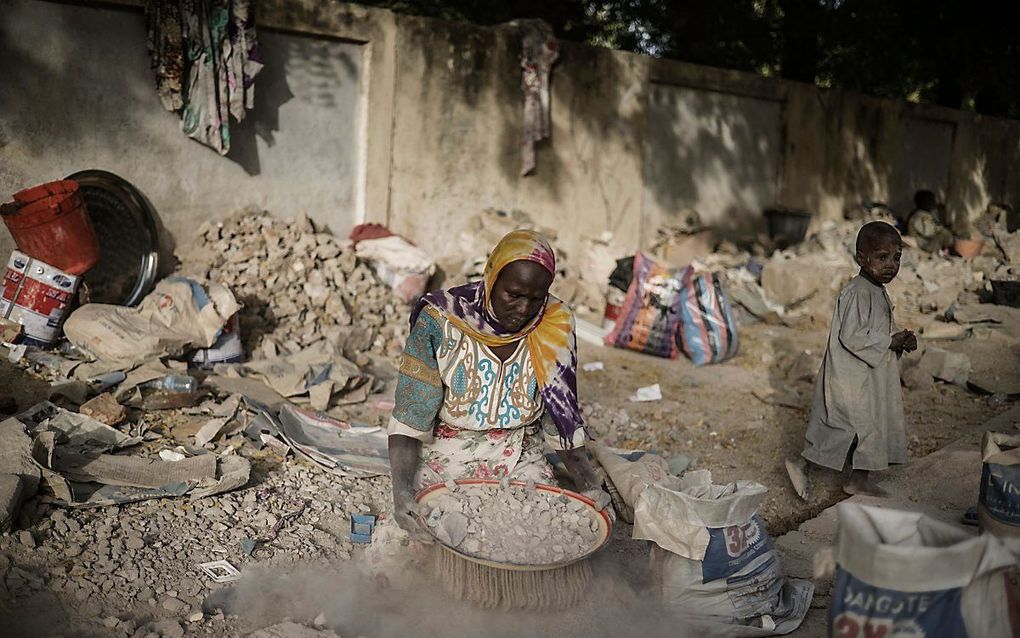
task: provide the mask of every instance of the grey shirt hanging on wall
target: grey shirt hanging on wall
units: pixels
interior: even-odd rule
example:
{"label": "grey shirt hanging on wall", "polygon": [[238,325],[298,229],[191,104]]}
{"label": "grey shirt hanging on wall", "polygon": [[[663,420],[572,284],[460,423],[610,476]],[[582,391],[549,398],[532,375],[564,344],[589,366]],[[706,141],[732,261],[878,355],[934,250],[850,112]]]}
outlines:
{"label": "grey shirt hanging on wall", "polygon": [[882,470],[893,464],[906,462],[906,442],[898,356],[890,350],[891,336],[896,329],[892,314],[893,306],[883,286],[876,284],[859,274],[838,295],[826,351],[816,384],[803,455],[808,461],[840,471],[855,437],[858,442],[852,461],[852,468],[863,470]]}

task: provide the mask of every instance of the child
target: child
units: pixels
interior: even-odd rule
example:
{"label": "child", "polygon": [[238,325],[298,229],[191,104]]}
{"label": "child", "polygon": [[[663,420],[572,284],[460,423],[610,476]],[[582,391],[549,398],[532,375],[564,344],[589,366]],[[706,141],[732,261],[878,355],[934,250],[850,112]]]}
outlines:
{"label": "child", "polygon": [[919,248],[925,251],[934,253],[952,246],[953,242],[953,233],[944,226],[935,195],[932,191],[926,190],[916,191],[914,199],[915,208],[906,220],[906,233],[916,239]]}
{"label": "child", "polygon": [[842,289],[837,299],[826,351],[816,385],[802,456],[811,463],[840,471],[849,458],[853,472],[843,490],[849,494],[887,495],[874,483],[870,472],[906,462],[906,445],[898,357],[917,348],[916,336],[908,330],[896,331],[892,315],[892,305],[884,288],[898,273],[902,250],[900,237],[894,227],[883,222],[871,222],[861,228],[856,239],[856,260],[862,270]]}

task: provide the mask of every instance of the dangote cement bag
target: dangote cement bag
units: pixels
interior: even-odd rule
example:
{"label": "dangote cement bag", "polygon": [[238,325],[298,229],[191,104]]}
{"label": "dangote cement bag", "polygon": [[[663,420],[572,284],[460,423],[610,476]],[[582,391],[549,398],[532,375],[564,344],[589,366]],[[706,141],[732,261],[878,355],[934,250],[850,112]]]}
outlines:
{"label": "dangote cement bag", "polygon": [[675,358],[678,354],[676,337],[680,320],[681,305],[680,298],[681,280],[689,268],[676,269],[665,266],[639,253],[634,258],[634,275],[630,283],[620,314],[612,331],[604,339],[606,345],[633,350],[662,357]]}
{"label": "dangote cement bag", "polygon": [[1015,552],[1020,545],[1020,435],[990,432],[986,432],[982,444],[982,457],[983,465],[979,496],[978,515],[982,530],[1004,539]]}
{"label": "dangote cement bag", "polygon": [[839,524],[834,551],[836,573],[829,613],[828,636],[835,638],[1004,638],[1020,635],[1016,592],[1012,580],[1016,578],[1016,560],[999,539],[987,534],[979,536],[919,514],[861,505],[847,501],[838,505]]}
{"label": "dangote cement bag", "polygon": [[635,509],[634,538],[653,541],[651,564],[653,575],[659,585],[663,606],[676,613],[684,624],[694,625],[701,632],[691,635],[770,636],[790,633],[800,625],[809,608],[814,588],[812,582],[784,578],[771,537],[756,511],[767,490],[758,483],[743,481],[722,485],[712,484],[708,470],[698,470],[680,479],[676,490],[661,485],[651,484],[642,492]]}
{"label": "dangote cement bag", "polygon": [[739,345],[735,318],[727,297],[717,276],[711,273],[695,274],[691,268],[683,274],[680,295],[680,321],[677,336],[678,345],[696,366],[722,362],[737,354]]}

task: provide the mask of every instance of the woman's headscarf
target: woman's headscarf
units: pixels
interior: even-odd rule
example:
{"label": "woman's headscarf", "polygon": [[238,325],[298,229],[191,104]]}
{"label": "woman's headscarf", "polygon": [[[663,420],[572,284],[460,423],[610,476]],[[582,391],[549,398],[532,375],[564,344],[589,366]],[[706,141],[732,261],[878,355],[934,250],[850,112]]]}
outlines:
{"label": "woman's headscarf", "polygon": [[433,306],[464,333],[490,347],[506,345],[525,339],[528,347],[542,400],[568,450],[575,431],[585,426],[578,407],[576,384],[576,343],[573,316],[562,301],[550,295],[537,315],[518,332],[509,332],[496,321],[491,304],[491,291],[502,269],[516,261],[531,261],[539,264],[555,276],[556,263],[554,250],[541,234],[530,230],[517,230],[508,234],[496,245],[486,264],[483,280],[442,291],[431,292],[421,298],[411,313],[410,322],[413,328],[421,311],[428,305]]}

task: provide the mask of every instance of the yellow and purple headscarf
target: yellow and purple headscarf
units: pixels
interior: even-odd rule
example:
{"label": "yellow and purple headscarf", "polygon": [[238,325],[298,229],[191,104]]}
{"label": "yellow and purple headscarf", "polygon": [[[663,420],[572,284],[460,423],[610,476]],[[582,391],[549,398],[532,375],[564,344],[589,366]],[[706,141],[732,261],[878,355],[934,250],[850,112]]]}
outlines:
{"label": "yellow and purple headscarf", "polygon": [[421,311],[428,305],[433,306],[464,333],[489,347],[506,345],[525,339],[528,347],[543,402],[564,441],[571,442],[576,429],[585,427],[578,406],[576,386],[576,340],[573,315],[562,301],[550,295],[537,315],[518,332],[507,332],[495,318],[490,301],[491,291],[502,269],[516,261],[531,261],[541,265],[555,276],[556,260],[554,250],[541,234],[530,230],[517,230],[506,235],[495,247],[486,264],[482,281],[427,294],[419,300],[411,314],[410,323],[413,328]]}

